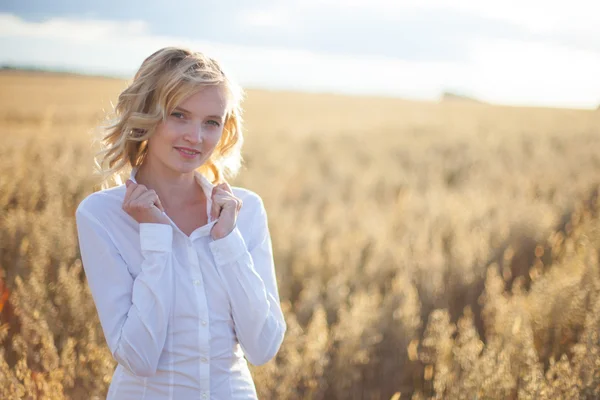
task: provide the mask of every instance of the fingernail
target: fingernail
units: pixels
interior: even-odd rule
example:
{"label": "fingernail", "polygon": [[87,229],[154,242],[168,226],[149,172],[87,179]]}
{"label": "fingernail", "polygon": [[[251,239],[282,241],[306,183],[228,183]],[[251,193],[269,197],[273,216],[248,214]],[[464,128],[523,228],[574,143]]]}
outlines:
{"label": "fingernail", "polygon": [[126,183],[126,187],[129,187],[132,182],[130,179],[127,179]]}

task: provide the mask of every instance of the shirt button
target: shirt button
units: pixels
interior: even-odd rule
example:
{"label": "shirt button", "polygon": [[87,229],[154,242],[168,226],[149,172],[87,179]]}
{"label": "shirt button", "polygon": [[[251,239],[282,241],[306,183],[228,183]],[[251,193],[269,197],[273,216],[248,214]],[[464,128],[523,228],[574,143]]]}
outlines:
{"label": "shirt button", "polygon": [[202,396],[203,399],[207,399],[208,398],[208,394],[207,393],[203,393]]}
{"label": "shirt button", "polygon": [[207,325],[207,321],[203,320],[202,319],[201,323],[204,327],[205,326]]}
{"label": "shirt button", "polygon": [[194,280],[193,283],[195,286],[199,286],[201,284],[200,280]]}
{"label": "shirt button", "polygon": [[201,361],[204,363],[207,363],[208,361],[209,360],[205,357],[202,357]]}

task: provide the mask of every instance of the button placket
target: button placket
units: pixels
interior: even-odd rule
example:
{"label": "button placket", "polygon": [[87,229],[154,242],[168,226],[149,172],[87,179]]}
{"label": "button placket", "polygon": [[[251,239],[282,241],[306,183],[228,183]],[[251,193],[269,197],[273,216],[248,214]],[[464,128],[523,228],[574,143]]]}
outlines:
{"label": "button placket", "polygon": [[[199,268],[198,256],[190,239],[189,241],[188,239],[187,244],[188,257],[191,263],[194,267]],[[193,271],[197,273],[192,276],[192,284],[197,287],[201,287],[203,283],[201,278],[200,280],[197,274],[198,271]]]}
{"label": "button placket", "polygon": [[199,362],[202,385],[202,388],[206,391],[202,393],[201,398],[210,399],[210,334],[208,328],[209,324],[209,320],[206,294],[204,288],[204,272],[201,267],[202,257],[202,253],[194,245],[191,239],[188,243],[188,252],[190,260],[190,264],[192,289],[195,293],[199,310],[197,317],[197,322],[198,348],[200,351],[198,362]]}
{"label": "button placket", "polygon": [[198,257],[192,243],[188,241],[187,246],[188,258],[194,266],[198,266]]}

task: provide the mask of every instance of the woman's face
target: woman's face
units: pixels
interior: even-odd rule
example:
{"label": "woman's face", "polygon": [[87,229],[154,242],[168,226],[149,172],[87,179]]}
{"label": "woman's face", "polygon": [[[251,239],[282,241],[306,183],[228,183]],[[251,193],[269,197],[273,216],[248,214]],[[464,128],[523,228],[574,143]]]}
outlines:
{"label": "woman's face", "polygon": [[225,89],[219,86],[206,86],[180,103],[163,122],[159,123],[155,132],[148,141],[148,151],[145,161],[156,166],[161,165],[175,172],[188,173],[195,170],[206,162],[210,158],[222,135],[227,108],[227,98]]}

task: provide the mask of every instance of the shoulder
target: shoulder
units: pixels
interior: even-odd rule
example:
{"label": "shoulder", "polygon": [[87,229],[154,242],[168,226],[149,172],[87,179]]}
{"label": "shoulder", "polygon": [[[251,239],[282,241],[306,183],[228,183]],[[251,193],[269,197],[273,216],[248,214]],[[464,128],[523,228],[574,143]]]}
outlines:
{"label": "shoulder", "polygon": [[233,194],[242,201],[242,209],[249,213],[257,213],[262,214],[264,211],[264,204],[262,198],[256,193],[248,189],[240,187],[232,187]]}
{"label": "shoulder", "polygon": [[121,210],[122,203],[125,195],[125,184],[111,188],[102,190],[92,193],[83,199],[79,204],[76,211],[76,215],[79,217],[85,214],[93,216],[100,219]]}
{"label": "shoulder", "polygon": [[267,224],[267,213],[262,198],[256,193],[245,188],[237,187],[232,187],[233,194],[242,201],[242,207],[238,216],[238,221],[243,225],[247,225],[252,233],[259,227]]}
{"label": "shoulder", "polygon": [[233,194],[242,201],[242,207],[238,216],[238,226],[242,235],[248,244],[249,248],[253,248],[264,239],[265,235],[268,235],[268,218],[262,198],[256,193],[247,189],[239,187],[232,187]]}

